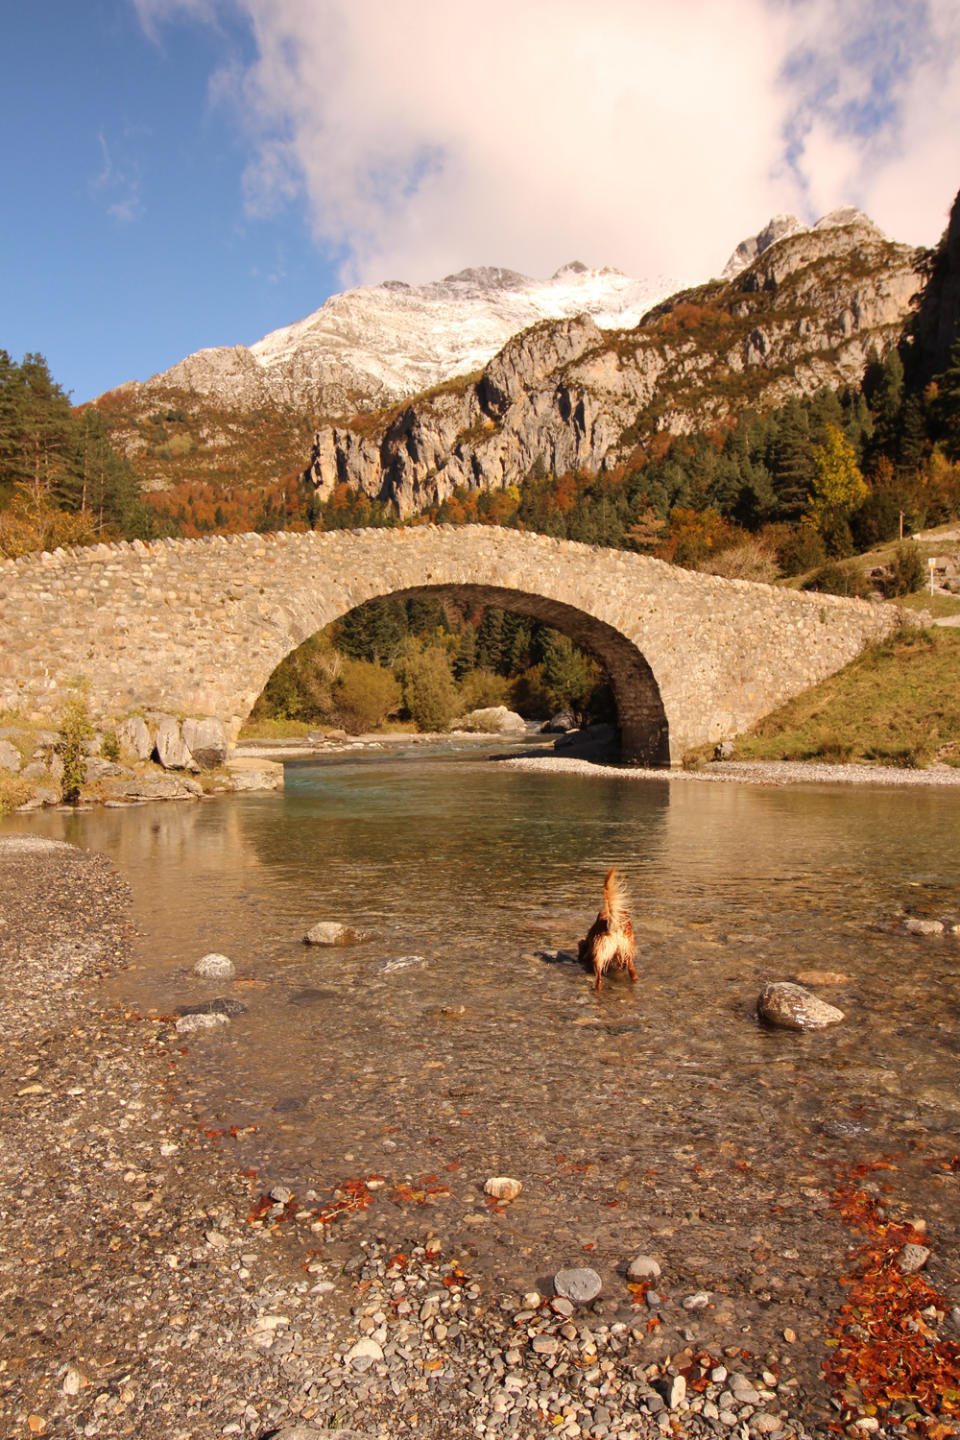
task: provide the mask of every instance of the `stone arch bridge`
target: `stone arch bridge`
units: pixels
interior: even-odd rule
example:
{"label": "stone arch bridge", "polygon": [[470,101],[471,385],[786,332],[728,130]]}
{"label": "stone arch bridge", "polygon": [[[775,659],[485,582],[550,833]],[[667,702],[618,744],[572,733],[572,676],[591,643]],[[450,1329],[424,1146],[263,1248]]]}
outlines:
{"label": "stone arch bridge", "polygon": [[303,640],[365,600],[383,596],[454,595],[523,612],[557,628],[595,656],[610,675],[618,710],[624,760],[653,765],[678,764],[688,748],[735,734],[775,707],[839,669],[871,640],[890,632],[899,622],[895,608],[701,575],[643,556],[490,527],[427,527],[119,543],[31,556],[0,564],[0,708],[53,723],[75,680],[85,680],[93,713],[102,723],[115,723],[135,711],[217,716],[237,732],[277,663]]}

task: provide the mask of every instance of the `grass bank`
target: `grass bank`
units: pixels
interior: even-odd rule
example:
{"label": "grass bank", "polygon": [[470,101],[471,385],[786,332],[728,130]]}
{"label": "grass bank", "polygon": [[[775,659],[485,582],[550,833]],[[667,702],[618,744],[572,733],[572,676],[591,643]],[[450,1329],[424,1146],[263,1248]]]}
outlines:
{"label": "grass bank", "polygon": [[[887,641],[872,645],[846,668],[764,718],[751,731],[736,739],[736,758],[759,760],[804,760],[838,763],[856,761],[895,766],[924,767],[938,760],[960,767],[960,630],[936,628],[902,631]],[[710,750],[700,750],[691,759],[709,758]]]}

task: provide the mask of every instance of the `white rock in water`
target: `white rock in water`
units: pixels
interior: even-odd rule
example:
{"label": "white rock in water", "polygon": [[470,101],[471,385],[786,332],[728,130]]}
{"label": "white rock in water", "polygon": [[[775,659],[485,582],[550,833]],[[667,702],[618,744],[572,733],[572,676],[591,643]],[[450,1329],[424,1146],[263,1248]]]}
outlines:
{"label": "white rock in water", "polygon": [[510,711],[506,706],[500,705],[476,709],[459,718],[455,723],[456,728],[470,732],[493,733],[510,733],[523,734],[526,729],[526,723],[518,713]]}
{"label": "white rock in water", "polygon": [[178,1019],[175,1026],[177,1033],[182,1034],[203,1030],[211,1030],[221,1025],[229,1023],[228,1017],[221,1013],[200,1013],[185,1015]]}
{"label": "white rock in water", "polygon": [[554,1275],[554,1285],[557,1294],[565,1297],[579,1304],[586,1304],[597,1298],[602,1289],[602,1279],[596,1271],[588,1267],[563,1268]]}
{"label": "white rock in water", "polygon": [[843,1012],[823,1001],[801,986],[788,982],[769,982],[763,989],[757,1003],[757,1010],[760,1017],[769,1023],[781,1027],[800,1031],[818,1029],[843,1021],[845,1017]]}
{"label": "white rock in water", "polygon": [[514,1200],[520,1193],[523,1187],[520,1181],[507,1177],[491,1177],[485,1182],[484,1189],[485,1194],[494,1198],[509,1201]]}
{"label": "white rock in water", "polygon": [[203,956],[194,966],[194,973],[203,978],[226,979],[232,979],[236,973],[234,963],[227,957],[214,951]]}
{"label": "white rock in water", "polygon": [[911,916],[904,920],[904,927],[909,933],[926,936],[943,934],[945,928],[943,922],[936,920],[926,920]]}
{"label": "white rock in water", "polygon": [[338,922],[325,921],[316,923],[304,936],[304,943],[312,945],[322,945],[327,946],[350,945],[359,943],[367,938],[364,932],[353,929]]}
{"label": "white rock in water", "polygon": [[629,1264],[627,1273],[630,1280],[655,1280],[659,1278],[662,1272],[659,1263],[651,1257],[644,1255],[639,1255]]}

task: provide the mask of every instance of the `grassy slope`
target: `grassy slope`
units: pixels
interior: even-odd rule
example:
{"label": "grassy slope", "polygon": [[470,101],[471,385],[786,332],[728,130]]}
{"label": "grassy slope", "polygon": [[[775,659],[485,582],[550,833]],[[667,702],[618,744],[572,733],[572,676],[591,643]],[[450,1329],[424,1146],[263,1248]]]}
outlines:
{"label": "grassy slope", "polygon": [[838,761],[854,760],[901,766],[924,766],[938,759],[960,766],[960,629],[933,628],[922,630],[904,630],[887,642],[871,646],[844,670],[770,714],[736,742],[736,758]]}

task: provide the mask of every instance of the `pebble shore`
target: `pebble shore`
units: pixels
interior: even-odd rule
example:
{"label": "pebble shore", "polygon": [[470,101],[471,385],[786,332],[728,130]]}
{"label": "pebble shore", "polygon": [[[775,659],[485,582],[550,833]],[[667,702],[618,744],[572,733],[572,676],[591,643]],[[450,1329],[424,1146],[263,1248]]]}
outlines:
{"label": "pebble shore", "polygon": [[728,760],[707,763],[695,769],[654,769],[600,765],[587,760],[552,756],[513,756],[501,762],[516,768],[630,779],[679,782],[745,783],[770,786],[782,786],[792,784],[829,784],[903,786],[960,786],[960,768],[943,765],[923,770],[862,764],[827,764],[792,761],[744,761]]}

